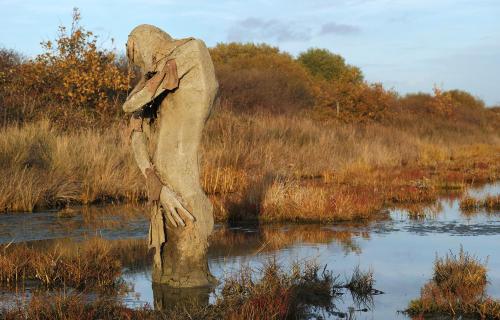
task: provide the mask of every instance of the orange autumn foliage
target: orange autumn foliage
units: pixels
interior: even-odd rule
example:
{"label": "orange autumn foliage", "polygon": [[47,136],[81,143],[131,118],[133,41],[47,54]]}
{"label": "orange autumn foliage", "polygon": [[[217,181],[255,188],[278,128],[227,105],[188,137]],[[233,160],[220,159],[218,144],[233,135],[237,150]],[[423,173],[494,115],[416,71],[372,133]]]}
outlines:
{"label": "orange autumn foliage", "polygon": [[[34,58],[15,64],[4,70],[0,77],[6,108],[19,109],[20,105],[26,111],[32,111],[38,113],[44,113],[64,126],[70,125],[73,119],[76,123],[102,119],[116,114],[129,86],[129,74],[120,70],[116,62],[116,55],[111,51],[99,48],[97,44],[98,37],[80,26],[80,12],[74,8],[73,15],[73,20],[69,34],[66,27],[60,25],[58,38],[54,42],[48,41],[41,43],[44,52]],[[20,97],[24,98],[24,103],[19,103]],[[17,110],[11,110],[15,114]]]}

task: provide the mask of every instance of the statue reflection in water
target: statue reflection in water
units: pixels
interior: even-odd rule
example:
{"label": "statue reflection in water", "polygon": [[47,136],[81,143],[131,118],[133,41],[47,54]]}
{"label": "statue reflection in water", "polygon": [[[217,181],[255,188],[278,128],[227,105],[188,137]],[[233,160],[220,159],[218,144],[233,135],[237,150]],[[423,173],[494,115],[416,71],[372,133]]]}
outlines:
{"label": "statue reflection in water", "polygon": [[182,288],[177,288],[162,284],[156,283],[152,284],[154,303],[154,309],[158,311],[165,312],[178,309],[187,310],[189,313],[189,309],[201,306],[206,306],[209,302],[210,295],[213,291],[213,287]]}

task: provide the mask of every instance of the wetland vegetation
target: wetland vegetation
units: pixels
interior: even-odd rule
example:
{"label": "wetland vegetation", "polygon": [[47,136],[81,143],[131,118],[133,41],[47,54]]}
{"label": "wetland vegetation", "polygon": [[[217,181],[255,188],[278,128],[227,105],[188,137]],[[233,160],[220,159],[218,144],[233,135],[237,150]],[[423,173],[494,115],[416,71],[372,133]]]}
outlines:
{"label": "wetland vegetation", "polygon": [[468,316],[483,319],[500,319],[500,300],[496,300],[488,296],[486,292],[486,287],[488,284],[486,262],[482,261],[466,252],[461,247],[459,253],[448,252],[445,257],[437,257],[434,263],[434,273],[432,279],[422,287],[420,298],[410,302],[407,312],[412,315],[422,317],[425,315],[429,316],[448,315],[455,317]]}

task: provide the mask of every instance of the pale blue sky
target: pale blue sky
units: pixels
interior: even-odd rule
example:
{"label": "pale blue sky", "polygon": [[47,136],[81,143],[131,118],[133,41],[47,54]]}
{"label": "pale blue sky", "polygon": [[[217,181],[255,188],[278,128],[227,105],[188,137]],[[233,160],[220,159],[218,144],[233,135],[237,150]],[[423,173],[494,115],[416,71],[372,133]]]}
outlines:
{"label": "pale blue sky", "polygon": [[146,23],[155,24],[177,38],[191,36],[201,38],[211,47],[218,42],[237,41],[265,42],[278,46],[294,55],[310,47],[322,47],[344,56],[348,62],[362,68],[368,81],[379,82],[402,93],[417,91],[430,92],[434,84],[447,89],[464,89],[483,99],[489,104],[500,104],[500,0],[310,0],[306,1],[282,0],[273,1],[195,0],[128,0],[114,1],[0,0],[0,46],[15,49],[27,55],[40,53],[39,41],[54,39],[59,23],[70,24],[72,7],[80,7],[83,26],[101,35],[102,46],[110,47],[110,38],[116,39],[115,47],[122,53],[129,31],[137,24]]}

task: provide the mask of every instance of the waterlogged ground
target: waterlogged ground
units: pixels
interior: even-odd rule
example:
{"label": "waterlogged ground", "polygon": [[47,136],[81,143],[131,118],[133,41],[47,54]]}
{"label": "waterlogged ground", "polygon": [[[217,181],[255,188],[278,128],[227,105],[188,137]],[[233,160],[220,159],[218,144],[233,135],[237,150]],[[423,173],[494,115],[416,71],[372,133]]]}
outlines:
{"label": "waterlogged ground", "polygon": [[[407,319],[399,311],[405,308],[410,300],[417,297],[422,286],[431,277],[433,262],[437,254],[442,256],[450,250],[456,252],[461,248],[483,259],[488,259],[489,289],[488,294],[500,299],[500,212],[487,212],[461,213],[457,199],[446,197],[439,202],[428,206],[424,213],[410,215],[404,210],[394,210],[369,223],[359,224],[313,225],[289,225],[245,226],[234,227],[216,226],[209,254],[209,263],[212,273],[220,279],[244,265],[259,268],[270,259],[276,259],[285,266],[293,262],[314,259],[342,278],[348,277],[358,264],[362,270],[373,270],[376,282],[375,287],[385,293],[373,296],[373,300],[359,303],[347,293],[336,299],[334,312],[319,311],[324,317],[333,319],[344,317],[350,312],[358,319]],[[0,217],[0,243],[68,238],[81,239],[98,235],[108,239],[141,238],[146,236],[148,224],[143,215],[144,207],[105,207],[89,210],[61,213],[53,212],[5,215]],[[166,304],[170,293],[158,288],[152,289],[149,263],[144,262],[141,267],[125,271],[125,280],[133,285],[133,291],[124,298],[130,306],[139,306],[145,303],[153,305],[155,300],[163,299]],[[488,194],[500,194],[500,183],[468,191],[472,196],[482,197]],[[187,295],[210,301],[214,301],[214,294],[207,291],[188,291]],[[2,296],[11,295],[9,291],[2,291]]]}

